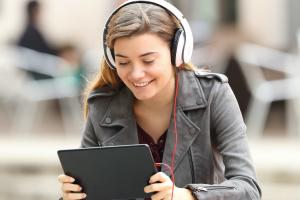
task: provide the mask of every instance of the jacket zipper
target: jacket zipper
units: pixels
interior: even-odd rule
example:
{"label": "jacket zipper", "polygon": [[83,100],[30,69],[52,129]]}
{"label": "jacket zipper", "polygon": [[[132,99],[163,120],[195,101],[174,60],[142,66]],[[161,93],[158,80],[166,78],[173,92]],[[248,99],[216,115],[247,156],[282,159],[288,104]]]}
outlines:
{"label": "jacket zipper", "polygon": [[206,192],[213,190],[229,189],[235,190],[236,188],[232,186],[206,186],[202,187],[198,187],[194,188],[194,191],[197,192],[203,191]]}
{"label": "jacket zipper", "polygon": [[189,148],[188,152],[190,165],[191,169],[192,181],[192,183],[195,183],[195,176],[194,167],[192,153],[191,148]]}

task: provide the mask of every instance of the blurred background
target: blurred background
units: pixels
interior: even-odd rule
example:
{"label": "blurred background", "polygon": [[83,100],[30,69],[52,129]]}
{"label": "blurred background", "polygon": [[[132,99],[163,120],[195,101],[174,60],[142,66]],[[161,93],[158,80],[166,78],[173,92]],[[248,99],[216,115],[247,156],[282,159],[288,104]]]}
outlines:
{"label": "blurred background", "polygon": [[[60,186],[57,181],[57,175],[62,172],[56,151],[63,148],[75,148],[79,146],[83,124],[82,113],[82,90],[89,79],[98,69],[102,54],[102,30],[106,18],[115,6],[123,1],[101,0],[82,1],[78,0],[42,0],[30,3],[26,0],[0,0],[0,200],[47,200],[58,199],[60,195]],[[300,200],[300,44],[300,0],[174,0],[170,1],[181,10],[191,24],[195,41],[195,49],[193,55],[193,63],[202,68],[208,68],[215,72],[227,74],[229,82],[235,93],[248,128],[248,135],[250,147],[259,182],[262,188],[264,200]]]}

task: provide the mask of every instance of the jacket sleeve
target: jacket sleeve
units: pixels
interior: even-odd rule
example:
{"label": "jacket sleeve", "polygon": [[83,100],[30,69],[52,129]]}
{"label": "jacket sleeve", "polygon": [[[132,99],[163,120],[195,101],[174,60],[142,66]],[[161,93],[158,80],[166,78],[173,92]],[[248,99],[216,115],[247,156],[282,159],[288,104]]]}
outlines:
{"label": "jacket sleeve", "polygon": [[82,148],[91,147],[99,146],[97,137],[96,137],[94,129],[90,115],[90,111],[87,117],[83,131],[83,134],[81,142],[81,146]]}
{"label": "jacket sleeve", "polygon": [[210,108],[211,110],[211,137],[215,144],[218,151],[222,156],[225,169],[225,181],[219,184],[207,185],[209,184],[190,184],[185,187],[191,190],[195,198],[201,200],[259,200],[261,197],[261,191],[256,180],[256,175],[252,163],[247,142],[246,133],[246,128],[236,99],[228,83],[218,83],[212,92]]}

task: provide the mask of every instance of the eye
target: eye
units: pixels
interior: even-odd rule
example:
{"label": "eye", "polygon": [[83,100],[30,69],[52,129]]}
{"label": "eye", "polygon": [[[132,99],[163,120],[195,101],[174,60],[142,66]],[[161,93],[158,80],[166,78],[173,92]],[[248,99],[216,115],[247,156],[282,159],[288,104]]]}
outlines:
{"label": "eye", "polygon": [[123,66],[125,66],[129,64],[129,62],[119,62],[118,65]]}
{"label": "eye", "polygon": [[146,60],[142,62],[144,62],[144,63],[149,65],[150,64],[154,63],[154,60]]}

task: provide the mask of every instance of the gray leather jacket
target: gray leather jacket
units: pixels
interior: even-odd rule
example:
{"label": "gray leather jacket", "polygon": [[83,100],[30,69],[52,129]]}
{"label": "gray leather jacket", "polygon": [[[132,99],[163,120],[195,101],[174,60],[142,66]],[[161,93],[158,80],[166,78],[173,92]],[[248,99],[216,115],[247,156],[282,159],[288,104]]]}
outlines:
{"label": "gray leather jacket", "polygon": [[[227,81],[227,77],[223,75],[198,71],[196,72],[181,70],[179,73],[179,89],[177,102],[177,116],[178,144],[175,159],[175,184],[179,187],[186,187],[192,190],[195,198],[201,200],[255,200],[260,199],[261,191],[256,180],[255,172],[252,165],[246,138],[246,128],[236,99]],[[133,100],[133,94],[124,86],[114,90],[108,87],[101,88],[91,93],[88,99],[89,112],[81,144],[82,147],[134,144],[138,143],[136,123],[132,110]],[[171,155],[173,148],[173,119],[171,121],[167,136],[163,158],[163,163],[171,164]],[[162,167],[162,171],[169,175],[168,169]]]}

